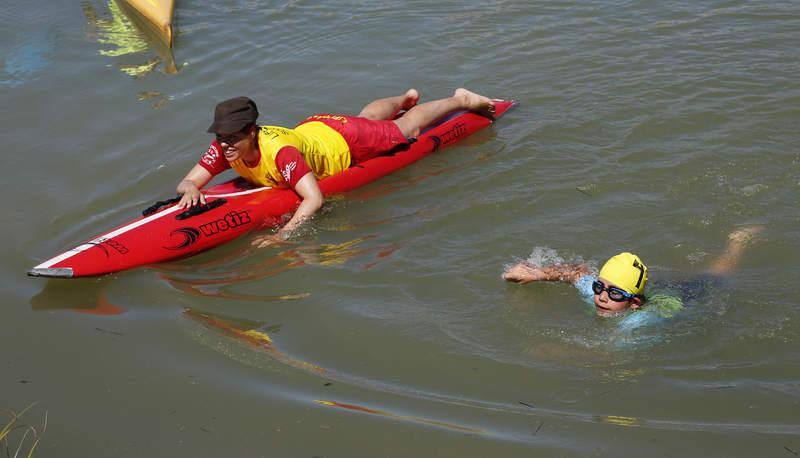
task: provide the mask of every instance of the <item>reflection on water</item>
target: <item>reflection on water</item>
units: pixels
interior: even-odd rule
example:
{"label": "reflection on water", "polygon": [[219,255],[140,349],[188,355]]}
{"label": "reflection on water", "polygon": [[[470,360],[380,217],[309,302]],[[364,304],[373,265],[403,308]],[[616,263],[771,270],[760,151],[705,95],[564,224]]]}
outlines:
{"label": "reflection on water", "polygon": [[137,100],[142,101],[148,100],[152,100],[152,108],[157,109],[162,108],[167,101],[167,97],[163,94],[157,91],[144,91],[137,94]]}
{"label": "reflection on water", "polygon": [[[657,415],[649,417],[595,413],[584,405],[591,399],[607,396],[614,392],[624,397],[623,387],[613,388],[606,386],[585,389],[565,388],[552,393],[560,403],[579,408],[542,408],[523,401],[503,403],[488,402],[426,391],[363,378],[329,369],[322,366],[297,359],[276,348],[273,340],[268,333],[278,333],[282,325],[267,325],[262,322],[186,308],[183,315],[202,324],[205,328],[215,330],[284,365],[330,380],[350,385],[366,392],[380,392],[398,395],[436,410],[437,404],[496,415],[503,414],[512,417],[537,418],[539,422],[536,433],[546,421],[567,420],[589,424],[602,424],[620,427],[646,427],[656,430],[721,432],[730,431],[747,431],[778,434],[797,434],[800,430],[799,425],[771,423],[747,423],[658,419]],[[418,415],[405,415],[352,403],[316,399],[317,404],[341,409],[464,432],[495,435],[526,441],[532,440],[535,434],[523,437],[512,430],[502,430],[494,423],[484,428],[469,426],[452,421],[441,421]],[[235,355],[231,349],[211,339],[206,335],[198,338],[213,348],[246,364],[260,366],[251,355]]]}
{"label": "reflection on water", "polygon": [[5,73],[0,80],[0,86],[16,87],[29,81],[49,65],[49,55],[54,51],[54,37],[52,33],[40,30],[34,33],[25,44],[12,50],[4,59],[3,72]]}
{"label": "reflection on water", "polygon": [[376,238],[373,234],[367,236],[359,237],[352,240],[336,244],[302,244],[293,249],[282,252],[281,255],[289,259],[298,259],[301,265],[318,265],[325,266],[342,265],[356,256],[376,250],[373,248],[364,248],[359,246],[368,240]]}
{"label": "reflection on water", "polygon": [[260,302],[298,300],[306,298],[311,294],[305,293],[268,295],[260,294],[248,294],[231,292],[218,288],[208,288],[201,283],[195,285],[193,280],[181,280],[161,274],[161,278],[167,281],[170,285],[179,290],[190,295],[200,297],[211,297],[247,301]]}
{"label": "reflection on water", "polygon": [[84,1],[81,6],[93,33],[96,34],[96,38],[99,43],[106,45],[111,49],[100,49],[99,54],[106,56],[115,57],[145,52],[149,47],[143,35],[124,14],[114,0],[110,0],[107,4],[110,18],[104,18],[99,15],[92,4]]}
{"label": "reflection on water", "polygon": [[637,418],[620,416],[598,416],[597,419],[598,422],[611,424],[619,426],[629,427],[642,426],[642,422]]}
{"label": "reflection on water", "polygon": [[[137,78],[148,74],[152,72],[161,61],[160,58],[154,58],[140,64],[123,64],[119,65],[119,69],[130,76]],[[141,98],[138,100],[142,100]]]}
{"label": "reflection on water", "polygon": [[314,400],[317,404],[374,415],[378,415],[386,418],[423,424],[443,428],[460,432],[485,434],[486,431],[476,428],[459,425],[453,423],[406,415],[401,415],[382,410],[351,404],[325,400]]}
{"label": "reflection on water", "polygon": [[266,331],[275,332],[281,329],[281,325],[266,326],[264,323],[230,317],[220,314],[214,314],[188,308],[182,313],[187,317],[201,323],[208,328],[220,331],[224,334],[263,352],[278,361],[288,366],[318,374],[323,374],[327,371],[321,367],[290,357],[276,348]]}
{"label": "reflection on water", "polygon": [[[259,259],[255,263],[249,262],[240,262],[233,266],[223,261],[218,262],[212,261],[202,266],[191,268],[180,273],[169,274],[165,273],[158,274],[162,278],[180,289],[193,290],[198,294],[205,295],[210,291],[207,287],[212,286],[228,286],[265,279],[303,265],[302,261],[292,257],[285,257],[280,253],[275,256]],[[199,289],[204,288],[205,293]]]}
{"label": "reflection on water", "polygon": [[262,257],[260,253],[267,253],[274,248],[257,249],[247,248],[200,263],[166,264],[158,266],[163,270],[173,271],[169,274],[163,272],[159,274],[161,278],[180,290],[194,295],[247,300],[292,300],[308,297],[309,293],[293,293],[268,296],[232,293],[222,290],[223,287],[262,280],[304,266],[323,266],[327,267],[344,264],[357,256],[374,253],[377,259],[364,265],[364,270],[374,267],[379,260],[387,258],[399,248],[398,244],[393,244],[363,247],[361,245],[377,236],[368,235],[340,243],[322,244],[308,243],[304,241],[286,243],[289,247],[281,250],[272,256]]}
{"label": "reflection on water", "polygon": [[[109,57],[137,56],[137,61],[133,63],[120,63],[116,65],[124,73],[134,78],[141,78],[153,72],[163,62],[165,73],[174,73],[178,71],[171,50],[147,35],[142,27],[137,27],[134,19],[125,12],[115,0],[108,0],[107,7],[108,15],[98,13],[97,9],[88,1],[82,2],[81,6],[90,28],[90,33],[105,47],[98,52],[102,55]],[[140,56],[150,50],[154,50],[159,56],[142,60]]]}
{"label": "reflection on water", "polygon": [[47,280],[43,289],[31,298],[30,303],[32,309],[39,311],[62,310],[70,310],[78,312],[99,315],[118,315],[126,312],[127,310],[110,302],[104,291],[113,280],[109,277],[94,279]]}

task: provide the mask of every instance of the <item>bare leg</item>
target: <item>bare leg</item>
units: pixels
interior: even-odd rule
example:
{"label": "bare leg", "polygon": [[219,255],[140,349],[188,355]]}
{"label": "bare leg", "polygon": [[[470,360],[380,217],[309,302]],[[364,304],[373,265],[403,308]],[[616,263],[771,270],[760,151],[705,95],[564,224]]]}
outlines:
{"label": "bare leg", "polygon": [[738,265],[745,248],[752,239],[754,235],[762,231],[764,226],[752,226],[738,229],[729,234],[727,246],[725,250],[714,262],[708,272],[718,275],[728,274]]}
{"label": "bare leg", "polygon": [[384,120],[393,119],[400,110],[408,110],[415,106],[419,99],[419,94],[417,90],[412,88],[402,95],[375,100],[364,107],[361,111],[358,116],[373,120]]}
{"label": "bare leg", "polygon": [[394,121],[406,137],[415,137],[425,128],[450,112],[461,110],[469,110],[493,116],[495,110],[494,103],[488,98],[459,87],[455,92],[453,96],[445,99],[440,99],[415,106],[402,116]]}

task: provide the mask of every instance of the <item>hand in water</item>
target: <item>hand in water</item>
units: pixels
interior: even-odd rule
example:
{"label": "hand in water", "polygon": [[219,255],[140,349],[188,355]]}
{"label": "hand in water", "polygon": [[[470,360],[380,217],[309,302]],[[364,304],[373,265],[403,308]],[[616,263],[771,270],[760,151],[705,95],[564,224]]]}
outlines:
{"label": "hand in water", "polygon": [[265,247],[280,245],[286,242],[290,234],[287,232],[280,231],[274,234],[267,234],[258,236],[251,242],[251,246],[258,248],[267,248]]}
{"label": "hand in water", "polygon": [[502,276],[504,280],[516,282],[524,284],[525,283],[544,279],[547,276],[542,268],[522,262],[506,269]]}

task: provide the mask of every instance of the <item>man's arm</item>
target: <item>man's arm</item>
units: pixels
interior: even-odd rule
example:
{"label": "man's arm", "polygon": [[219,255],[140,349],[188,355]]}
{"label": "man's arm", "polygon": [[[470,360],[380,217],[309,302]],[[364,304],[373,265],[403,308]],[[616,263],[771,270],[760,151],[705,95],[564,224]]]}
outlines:
{"label": "man's arm", "polygon": [[177,186],[176,191],[182,197],[178,205],[179,208],[188,208],[198,204],[205,204],[205,198],[200,189],[206,185],[213,177],[211,173],[198,163],[189,172]]}
{"label": "man's arm", "polygon": [[262,248],[280,243],[288,239],[297,228],[313,216],[321,207],[324,203],[324,197],[320,189],[316,178],[312,172],[307,172],[304,176],[297,181],[294,187],[295,192],[301,197],[302,201],[290,220],[280,229],[274,234],[259,236],[253,240],[252,245],[257,247]]}
{"label": "man's arm", "polygon": [[308,172],[301,178],[297,182],[294,187],[295,192],[302,198],[302,201],[292,217],[276,234],[280,240],[284,240],[288,238],[294,230],[310,218],[320,209],[324,202],[324,197],[320,189],[316,178],[312,172]]}
{"label": "man's arm", "polygon": [[543,267],[535,266],[525,262],[521,262],[506,269],[502,276],[503,279],[523,284],[534,281],[559,281],[574,284],[582,277],[589,274],[589,269],[587,265],[583,264],[562,264]]}

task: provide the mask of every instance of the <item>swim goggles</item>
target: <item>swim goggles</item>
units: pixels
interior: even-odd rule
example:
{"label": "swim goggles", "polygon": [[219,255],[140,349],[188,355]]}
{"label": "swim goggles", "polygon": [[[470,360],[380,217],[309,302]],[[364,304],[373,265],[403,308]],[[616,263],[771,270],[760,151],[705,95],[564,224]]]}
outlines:
{"label": "swim goggles", "polygon": [[606,287],[604,283],[596,279],[592,284],[592,289],[595,295],[599,295],[604,291],[608,291],[608,298],[615,302],[621,302],[633,299],[635,295],[614,286],[610,286]]}

